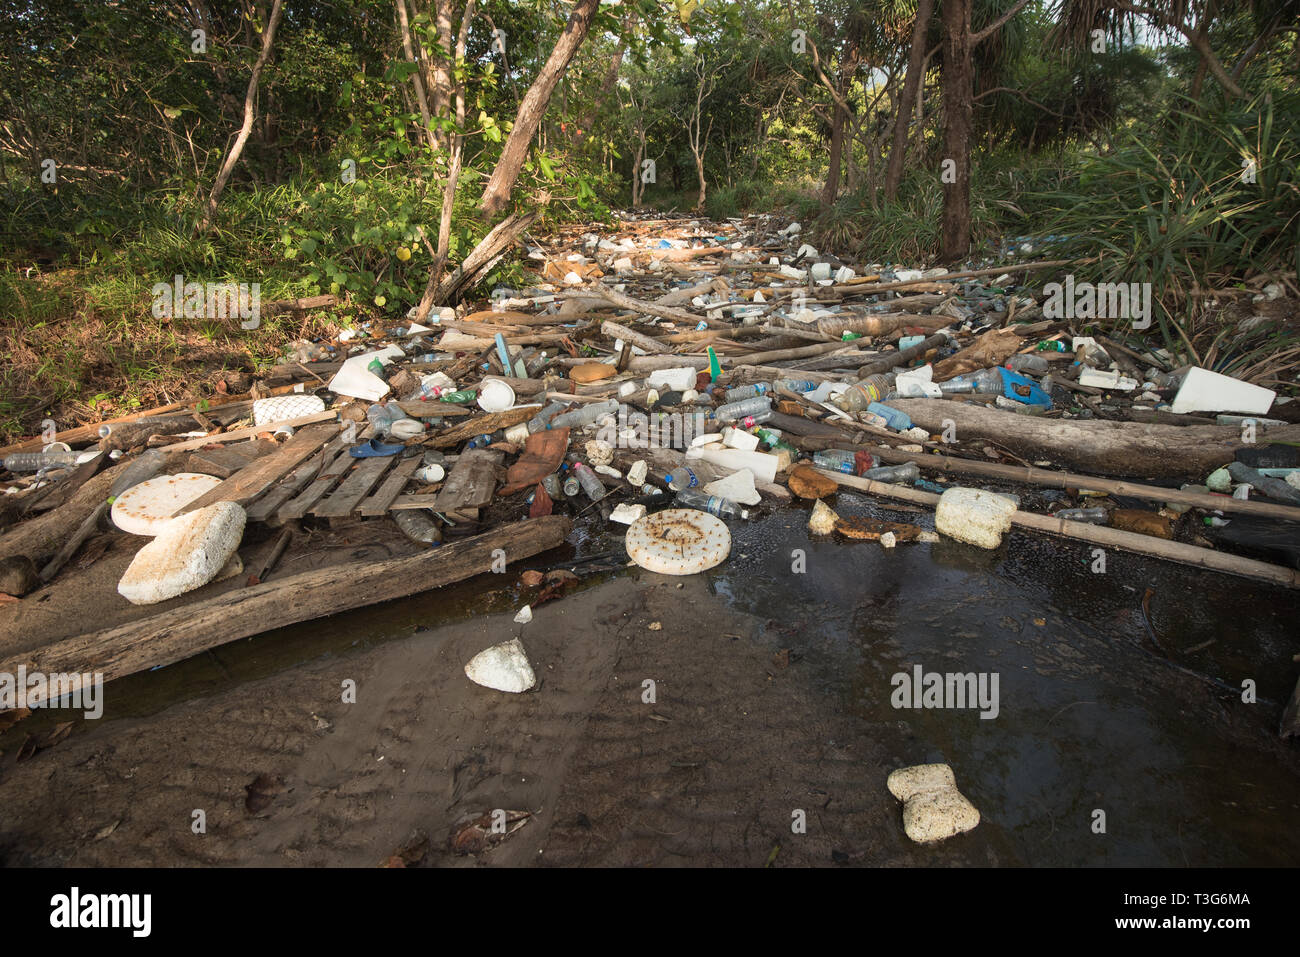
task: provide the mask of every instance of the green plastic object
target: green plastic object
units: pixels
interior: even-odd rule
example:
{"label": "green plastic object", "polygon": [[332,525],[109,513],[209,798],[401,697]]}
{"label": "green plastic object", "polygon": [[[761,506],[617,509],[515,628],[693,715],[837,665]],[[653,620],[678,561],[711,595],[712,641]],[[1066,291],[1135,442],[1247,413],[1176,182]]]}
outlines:
{"label": "green plastic object", "polygon": [[721,367],[717,356],[712,346],[708,346],[707,350],[711,380],[716,382],[721,377]]}

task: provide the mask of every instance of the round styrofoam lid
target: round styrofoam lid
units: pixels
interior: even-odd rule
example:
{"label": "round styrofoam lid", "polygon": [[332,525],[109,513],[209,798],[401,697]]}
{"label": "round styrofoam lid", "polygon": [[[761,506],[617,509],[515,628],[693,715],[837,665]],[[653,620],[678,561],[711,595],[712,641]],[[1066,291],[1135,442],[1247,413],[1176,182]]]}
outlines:
{"label": "round styrofoam lid", "polygon": [[713,515],[694,509],[669,509],[659,511],[638,520],[629,527],[625,540],[628,555],[637,565],[650,571],[673,575],[689,575],[714,567],[727,557],[731,549],[731,536],[725,523]]}
{"label": "round styrofoam lid", "polygon": [[111,519],[118,528],[127,533],[146,536],[157,536],[177,510],[200,497],[223,481],[215,476],[197,473],[179,473],[174,475],[163,475],[145,481],[129,489],[117,498],[111,508]]}
{"label": "round styrofoam lid", "polygon": [[486,379],[481,386],[477,402],[481,409],[488,412],[499,412],[511,408],[517,399],[512,387],[507,383],[498,379]]}

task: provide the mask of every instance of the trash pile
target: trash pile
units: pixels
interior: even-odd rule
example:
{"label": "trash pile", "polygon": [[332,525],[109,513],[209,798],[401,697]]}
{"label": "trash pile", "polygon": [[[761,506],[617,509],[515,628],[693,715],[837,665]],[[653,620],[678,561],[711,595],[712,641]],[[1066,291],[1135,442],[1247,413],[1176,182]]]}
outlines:
{"label": "trash pile", "polygon": [[[576,522],[599,522],[621,536],[628,561],[662,575],[694,574],[726,561],[737,526],[796,499],[811,502],[810,529],[888,547],[944,537],[996,549],[1012,525],[1290,585],[1299,584],[1293,523],[1300,513],[1300,408],[1287,394],[1186,362],[1140,332],[1105,335],[1085,322],[1048,319],[1039,280],[1065,263],[1032,261],[960,271],[845,262],[802,241],[800,224],[758,216],[717,221],[627,217],[603,235],[574,228],[527,247],[524,261],[537,282],[523,289],[495,288],[488,302],[410,312],[400,323],[369,322],[327,341],[300,341],[244,389],[27,442],[3,451],[0,505],[0,586],[17,598],[51,581],[104,522],[137,551],[119,586],[121,600],[141,605],[168,601],[252,569],[252,590],[275,587],[274,563],[302,527],[382,522],[414,552],[455,548],[461,578],[484,572],[498,543],[511,563],[559,544],[552,534],[529,540],[524,525],[549,515],[565,516],[561,540]],[[936,509],[935,532],[910,523],[836,515],[825,500],[841,490]],[[265,544],[256,563],[239,554],[253,529]],[[511,652],[474,668],[500,671],[517,659]],[[491,679],[496,687],[529,687],[526,675]],[[356,605],[393,596],[382,592],[355,595]],[[1262,533],[1287,529],[1280,550]]]}

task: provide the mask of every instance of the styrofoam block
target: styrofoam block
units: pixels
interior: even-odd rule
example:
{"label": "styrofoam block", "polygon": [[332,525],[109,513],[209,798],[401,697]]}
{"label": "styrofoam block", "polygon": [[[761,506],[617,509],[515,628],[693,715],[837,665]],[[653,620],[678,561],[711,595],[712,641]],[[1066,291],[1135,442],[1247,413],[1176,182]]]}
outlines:
{"label": "styrofoam block", "polygon": [[178,473],[174,475],[161,475],[137,484],[116,498],[110,512],[111,519],[118,528],[130,534],[150,536],[158,535],[167,525],[178,510],[199,498],[221,483],[221,478],[200,473]]}
{"label": "styrofoam block", "polygon": [[522,693],[536,686],[536,677],[522,644],[518,639],[512,639],[487,649],[474,656],[465,666],[465,673],[469,679],[482,686],[495,690],[512,693]]}
{"label": "styrofoam block", "polygon": [[1261,414],[1268,412],[1276,395],[1274,391],[1197,367],[1192,367],[1186,374],[1171,406],[1171,412],[1180,413],[1198,411]]}
{"label": "styrofoam block", "polygon": [[962,542],[993,550],[1000,545],[1002,535],[1010,529],[1012,516],[1016,510],[1016,504],[1006,497],[984,490],[956,487],[948,489],[941,495],[935,517],[936,529],[943,534]]}
{"label": "styrofoam block", "polygon": [[213,580],[222,570],[240,544],[246,521],[245,510],[235,502],[219,502],[170,520],[165,528],[138,552],[119,581],[118,592],[133,604],[149,604],[164,601],[193,590]]}
{"label": "styrofoam block", "polygon": [[741,469],[729,475],[706,484],[702,490],[707,494],[730,500],[745,505],[758,505],[761,501],[761,496],[756,489],[753,472],[748,469]]}

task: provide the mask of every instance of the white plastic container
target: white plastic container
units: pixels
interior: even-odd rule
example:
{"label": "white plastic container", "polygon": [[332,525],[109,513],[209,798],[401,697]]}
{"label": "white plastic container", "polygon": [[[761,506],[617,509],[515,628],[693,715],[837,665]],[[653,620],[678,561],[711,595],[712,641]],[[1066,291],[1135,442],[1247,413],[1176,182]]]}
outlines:
{"label": "white plastic container", "polygon": [[943,534],[960,541],[987,549],[996,549],[1001,543],[1002,535],[1010,529],[1012,516],[1017,508],[1016,503],[1004,496],[984,490],[956,487],[948,489],[941,495],[935,517],[936,529]]}
{"label": "white plastic container", "polygon": [[733,471],[748,469],[753,473],[755,482],[762,484],[774,482],[780,461],[776,456],[766,453],[726,448],[714,449],[705,447],[689,450],[685,456],[688,466],[692,459],[702,460],[721,468]]}
{"label": "white plastic container", "polygon": [[683,391],[694,387],[698,373],[694,367],[682,367],[658,370],[651,373],[647,381],[650,388],[665,388],[672,391]]}

